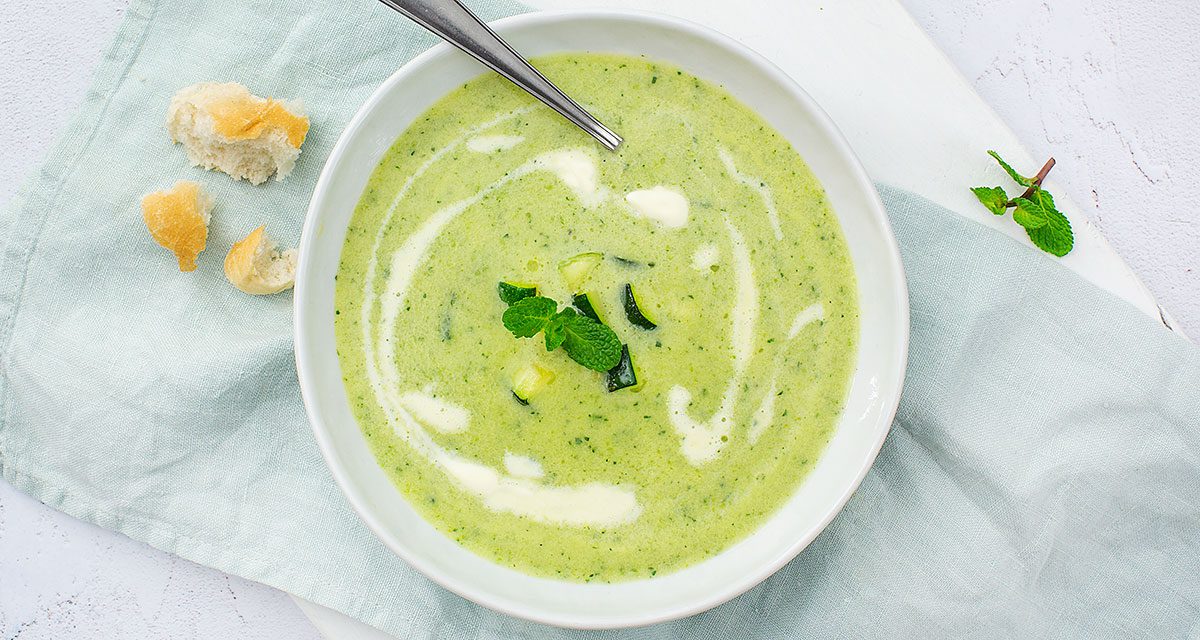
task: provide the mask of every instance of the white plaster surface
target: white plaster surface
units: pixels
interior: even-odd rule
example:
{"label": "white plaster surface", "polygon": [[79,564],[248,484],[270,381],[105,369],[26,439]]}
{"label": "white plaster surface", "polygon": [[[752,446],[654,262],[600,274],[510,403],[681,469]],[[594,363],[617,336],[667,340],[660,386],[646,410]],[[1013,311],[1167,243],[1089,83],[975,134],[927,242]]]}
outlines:
{"label": "white plaster surface", "polygon": [[150,640],[257,639],[317,640],[321,637],[286,594],[190,562],[59,513],[18,492],[0,480],[0,637],[5,640],[132,639]]}
{"label": "white plaster surface", "polygon": [[[1056,155],[1055,181],[1080,205],[1186,331],[1200,334],[1200,215],[1192,205],[1200,200],[1200,152],[1195,123],[1200,121],[1200,52],[1193,35],[1200,32],[1200,5],[1193,0],[1054,0],[900,0],[1035,156]],[[284,594],[182,560],[48,509],[0,482],[0,639],[65,638],[317,638],[317,632]],[[93,70],[121,16],[126,0],[84,0],[73,3],[48,3],[37,0],[0,0],[0,203],[7,202],[26,173],[35,167],[84,95]]]}

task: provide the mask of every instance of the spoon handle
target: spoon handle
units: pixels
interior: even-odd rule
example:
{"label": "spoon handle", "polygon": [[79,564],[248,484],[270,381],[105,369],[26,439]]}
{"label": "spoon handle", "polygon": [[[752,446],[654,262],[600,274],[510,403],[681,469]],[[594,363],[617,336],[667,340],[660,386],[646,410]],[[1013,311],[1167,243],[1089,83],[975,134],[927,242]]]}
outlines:
{"label": "spoon handle", "polygon": [[548,80],[458,0],[380,0],[386,5],[399,12],[470,55],[531,94],[594,137],[608,149],[615,150],[622,141],[621,137],[601,123]]}

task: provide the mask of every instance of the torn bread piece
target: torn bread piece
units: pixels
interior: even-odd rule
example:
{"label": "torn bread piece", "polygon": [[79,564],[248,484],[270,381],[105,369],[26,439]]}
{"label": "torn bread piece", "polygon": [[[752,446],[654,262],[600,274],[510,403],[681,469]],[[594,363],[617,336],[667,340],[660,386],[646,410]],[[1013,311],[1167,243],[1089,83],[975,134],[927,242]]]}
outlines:
{"label": "torn bread piece", "polygon": [[173,141],[184,144],[192,165],[223,171],[238,180],[245,179],[255,185],[263,183],[273,174],[281,181],[292,171],[309,128],[309,121],[297,103],[254,96],[243,84],[231,83],[199,83],[180,89],[173,98],[168,113],[168,129]]}
{"label": "torn bread piece", "polygon": [[237,288],[245,293],[257,295],[267,295],[277,293],[292,287],[294,283],[297,260],[296,249],[290,249],[280,252],[273,241],[265,235],[265,226],[260,226],[242,240],[234,244],[225,260],[224,267],[227,279]]}
{"label": "torn bread piece", "polygon": [[189,272],[197,268],[196,259],[206,246],[211,211],[213,204],[211,197],[203,191],[198,183],[191,181],[179,181],[172,188],[147,194],[142,199],[143,219],[155,242],[176,254],[180,271]]}

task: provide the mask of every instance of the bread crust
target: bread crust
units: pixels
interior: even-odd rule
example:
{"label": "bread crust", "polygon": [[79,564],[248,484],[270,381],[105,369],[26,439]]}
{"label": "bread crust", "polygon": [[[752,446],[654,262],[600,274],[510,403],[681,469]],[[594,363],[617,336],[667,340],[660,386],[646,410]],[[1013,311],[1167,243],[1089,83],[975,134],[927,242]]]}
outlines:
{"label": "bread crust", "polygon": [[175,253],[180,271],[187,272],[194,271],[197,267],[196,259],[206,246],[212,201],[195,181],[179,181],[172,188],[147,194],[142,199],[143,220],[155,242]]}
{"label": "bread crust", "polygon": [[232,246],[225,259],[224,268],[227,280],[242,292],[255,295],[270,295],[289,289],[294,285],[296,255],[294,250],[278,251],[274,243],[265,235],[265,225],[261,225]]}
{"label": "bread crust", "polygon": [[217,83],[209,82],[187,86],[176,93],[168,110],[167,127],[173,141],[183,144],[193,165],[224,172],[238,180],[245,179],[255,185],[263,183],[273,174],[280,181],[291,172],[311,125],[298,104],[253,95],[246,87],[238,83]]}

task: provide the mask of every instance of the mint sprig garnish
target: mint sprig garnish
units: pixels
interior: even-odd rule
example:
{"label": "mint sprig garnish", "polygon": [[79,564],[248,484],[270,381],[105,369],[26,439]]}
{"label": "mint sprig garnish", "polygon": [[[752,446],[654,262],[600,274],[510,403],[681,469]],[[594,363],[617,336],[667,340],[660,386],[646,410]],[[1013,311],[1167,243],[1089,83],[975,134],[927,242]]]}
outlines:
{"label": "mint sprig garnish", "polygon": [[502,317],[504,326],[517,338],[530,338],[542,332],[548,352],[562,347],[570,358],[583,366],[596,371],[608,371],[617,365],[621,356],[621,343],[616,334],[608,327],[586,316],[581,315],[569,307],[558,311],[558,302],[540,295],[521,299],[508,306]]}
{"label": "mint sprig garnish", "polygon": [[1002,187],[975,187],[971,190],[982,204],[995,215],[1003,215],[1009,208],[1013,208],[1013,220],[1024,228],[1033,244],[1046,252],[1059,257],[1064,256],[1072,250],[1074,239],[1070,222],[1055,206],[1053,196],[1040,186],[1056,162],[1051,157],[1035,176],[1027,177],[1016,172],[997,152],[989,150],[988,154],[996,160],[1013,181],[1026,188],[1022,194],[1010,199]]}

